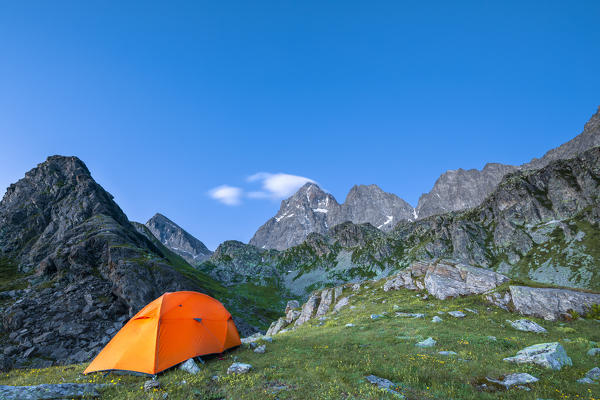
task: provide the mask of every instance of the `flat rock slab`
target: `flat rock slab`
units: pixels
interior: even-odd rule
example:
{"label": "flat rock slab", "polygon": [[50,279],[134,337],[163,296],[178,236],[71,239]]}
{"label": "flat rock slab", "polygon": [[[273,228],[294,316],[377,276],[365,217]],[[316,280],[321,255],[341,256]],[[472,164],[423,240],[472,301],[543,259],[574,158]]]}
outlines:
{"label": "flat rock slab", "polygon": [[526,384],[533,383],[539,381],[539,379],[527,373],[515,373],[504,376],[502,380],[497,380],[487,377],[486,376],[486,380],[492,383],[500,385],[508,389],[513,386]]}
{"label": "flat rock slab", "polygon": [[578,380],[577,382],[582,383],[593,384],[597,384],[600,379],[600,367],[596,367],[587,372],[584,378]]}
{"label": "flat rock slab", "polygon": [[227,373],[228,375],[233,374],[244,374],[248,372],[252,369],[252,365],[243,363],[234,363],[228,368]]}
{"label": "flat rock slab", "polygon": [[438,342],[431,337],[428,338],[415,344],[415,346],[423,348],[427,348],[435,346],[435,344]]}
{"label": "flat rock slab", "polygon": [[538,324],[534,322],[527,319],[522,319],[514,321],[507,320],[506,322],[510,324],[514,328],[521,331],[540,333],[545,333],[548,331]]}
{"label": "flat rock slab", "polygon": [[448,314],[456,318],[462,318],[466,316],[467,315],[460,311],[452,311],[448,312]]}
{"label": "flat rock slab", "polygon": [[409,313],[401,312],[397,312],[394,314],[398,317],[411,318],[424,318],[425,314],[421,313]]}
{"label": "flat rock slab", "polygon": [[58,399],[67,399],[89,397],[100,397],[100,393],[96,390],[110,385],[92,384],[85,384],[65,383],[63,384],[46,384],[31,386],[12,386],[0,385],[0,399],[7,400],[35,400]]}
{"label": "flat rock slab", "polygon": [[600,294],[586,293],[573,290],[548,288],[537,288],[522,286],[509,286],[510,293],[515,310],[524,315],[530,315],[550,320],[555,320],[572,310],[584,315],[593,304],[600,304]]}
{"label": "flat rock slab", "polygon": [[518,351],[516,356],[505,358],[504,361],[520,364],[525,363],[534,363],[546,368],[556,370],[560,370],[565,365],[572,365],[572,360],[568,357],[566,352],[561,344],[557,342],[547,343],[537,344]]}
{"label": "flat rock slab", "polygon": [[405,399],[405,396],[397,390],[399,387],[389,380],[375,376],[376,375],[370,375],[365,378],[368,382],[388,392],[401,399]]}

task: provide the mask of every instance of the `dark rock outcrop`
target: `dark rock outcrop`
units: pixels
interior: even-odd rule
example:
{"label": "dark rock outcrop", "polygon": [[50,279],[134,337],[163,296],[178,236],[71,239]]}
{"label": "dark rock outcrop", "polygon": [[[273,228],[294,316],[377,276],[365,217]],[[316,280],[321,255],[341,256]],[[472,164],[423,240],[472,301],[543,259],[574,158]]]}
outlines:
{"label": "dark rock outcrop", "polygon": [[75,157],[53,156],[27,173],[24,178],[9,187],[0,204],[0,260],[7,265],[12,265],[20,272],[22,284],[27,288],[7,293],[11,300],[2,310],[2,348],[14,348],[14,352],[10,351],[10,362],[16,366],[33,365],[46,365],[53,362],[83,362],[94,356],[124,322],[146,304],[166,291],[191,290],[205,292],[201,282],[178,271],[152,242],[136,231],[110,194],[94,181],[84,163]]}
{"label": "dark rock outcrop", "polygon": [[211,256],[212,252],[200,241],[162,214],[157,213],[150,219],[145,224],[155,237],[164,245],[172,251],[179,255],[192,265],[197,265]]}

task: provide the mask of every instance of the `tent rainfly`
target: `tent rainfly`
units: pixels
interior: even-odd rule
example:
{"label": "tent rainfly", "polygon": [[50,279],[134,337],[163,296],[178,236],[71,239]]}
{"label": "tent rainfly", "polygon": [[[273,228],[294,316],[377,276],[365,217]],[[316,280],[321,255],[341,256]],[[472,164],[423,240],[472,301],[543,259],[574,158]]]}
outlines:
{"label": "tent rainfly", "polygon": [[191,291],[167,292],[147,305],[132,318],[112,339],[102,350],[85,370],[84,374],[100,371],[121,370],[132,371],[150,374],[156,374],[193,357],[209,354],[219,353],[241,344],[239,334],[231,315],[219,301],[207,295]]}

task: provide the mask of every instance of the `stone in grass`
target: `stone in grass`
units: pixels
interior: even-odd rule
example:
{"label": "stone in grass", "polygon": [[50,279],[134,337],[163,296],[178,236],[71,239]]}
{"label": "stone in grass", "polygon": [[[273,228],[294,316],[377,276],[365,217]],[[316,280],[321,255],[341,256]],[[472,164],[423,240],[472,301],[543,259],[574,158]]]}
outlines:
{"label": "stone in grass", "polygon": [[505,358],[504,361],[520,364],[525,363],[534,363],[546,368],[549,368],[555,370],[560,370],[565,365],[572,365],[572,360],[568,357],[566,352],[560,343],[556,342],[551,343],[544,343],[533,345],[518,351],[516,356]]}
{"label": "stone in grass", "polygon": [[586,373],[585,377],[578,380],[576,381],[580,383],[593,384],[598,384],[598,380],[600,380],[600,369],[599,367],[595,367]]}
{"label": "stone in grass", "polygon": [[378,377],[374,375],[370,375],[366,377],[368,382],[389,393],[401,399],[405,399],[405,396],[397,390],[399,388],[394,383],[386,379]]}
{"label": "stone in grass", "polygon": [[248,372],[252,369],[252,365],[244,363],[240,363],[236,362],[237,363],[234,363],[228,368],[227,373],[228,375],[233,374],[244,374]]}
{"label": "stone in grass", "polygon": [[488,336],[488,338],[487,336],[488,340],[493,341],[497,341],[497,338],[494,336]]}
{"label": "stone in grass", "polygon": [[0,399],[7,400],[44,399],[82,398],[101,397],[97,390],[110,385],[103,384],[86,384],[65,383],[61,384],[45,384],[30,386],[10,386],[0,385]]}
{"label": "stone in grass", "polygon": [[380,318],[381,318],[384,316],[380,314],[371,314],[370,317],[373,320]]}
{"label": "stone in grass", "polygon": [[587,353],[588,356],[595,356],[600,354],[600,348],[591,348]]}
{"label": "stone in grass", "polygon": [[477,310],[468,308],[465,308],[465,310],[474,314],[479,314]]}
{"label": "stone in grass", "polygon": [[457,353],[453,351],[439,351],[438,354],[445,356],[457,355]]}
{"label": "stone in grass", "polygon": [[201,370],[195,363],[193,358],[191,358],[186,361],[181,364],[180,363],[179,369],[194,375],[200,372]]}
{"label": "stone in grass", "polygon": [[525,387],[516,386],[518,385],[533,383],[539,381],[539,379],[527,373],[515,373],[504,376],[502,380],[497,380],[487,377],[486,376],[486,380],[490,382],[495,384],[500,385],[508,389],[513,386],[515,386],[525,389],[529,389]]}
{"label": "stone in grass", "polygon": [[422,318],[426,315],[422,313],[411,313],[397,312],[394,314],[398,317],[413,318]]}
{"label": "stone in grass", "polygon": [[262,344],[264,345],[262,345],[258,347],[254,350],[255,353],[264,354],[266,350],[266,345]]}
{"label": "stone in grass", "polygon": [[146,382],[145,380],[143,387],[144,387],[144,391],[152,391],[152,390],[160,388],[161,386],[160,382],[157,380],[147,380]]}
{"label": "stone in grass", "polygon": [[466,316],[462,311],[451,311],[447,313],[456,318],[462,318]]}
{"label": "stone in grass", "polygon": [[352,323],[349,323],[344,326],[346,327],[352,327],[356,326]]}
{"label": "stone in grass", "polygon": [[442,322],[444,320],[438,316],[434,316],[431,321],[431,322],[436,323]]}
{"label": "stone in grass", "polygon": [[435,346],[435,345],[437,342],[431,337],[428,338],[415,344],[415,346],[423,348],[427,348]]}
{"label": "stone in grass", "polygon": [[545,333],[548,331],[538,324],[534,322],[527,319],[514,320],[516,321],[506,320],[507,324],[508,323],[514,328],[521,331],[530,332],[541,333]]}

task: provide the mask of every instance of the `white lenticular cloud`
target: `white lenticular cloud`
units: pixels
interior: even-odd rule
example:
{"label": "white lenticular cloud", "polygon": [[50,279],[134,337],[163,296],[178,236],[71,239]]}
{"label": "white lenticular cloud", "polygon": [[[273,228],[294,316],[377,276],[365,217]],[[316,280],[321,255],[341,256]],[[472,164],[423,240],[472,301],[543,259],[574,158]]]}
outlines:
{"label": "white lenticular cloud", "polygon": [[256,191],[248,193],[248,197],[255,198],[264,198],[281,199],[289,197],[295,193],[299,188],[308,182],[316,183],[313,180],[305,177],[281,173],[275,173],[259,172],[247,178],[248,182],[261,182],[262,191]]}
{"label": "white lenticular cloud", "polygon": [[233,187],[228,185],[222,185],[217,187],[210,190],[209,195],[214,199],[224,204],[232,206],[241,204],[241,197],[243,193],[242,189],[237,187]]}

